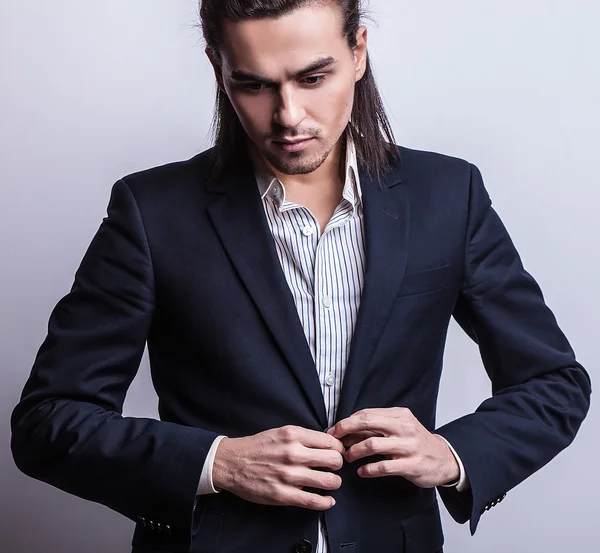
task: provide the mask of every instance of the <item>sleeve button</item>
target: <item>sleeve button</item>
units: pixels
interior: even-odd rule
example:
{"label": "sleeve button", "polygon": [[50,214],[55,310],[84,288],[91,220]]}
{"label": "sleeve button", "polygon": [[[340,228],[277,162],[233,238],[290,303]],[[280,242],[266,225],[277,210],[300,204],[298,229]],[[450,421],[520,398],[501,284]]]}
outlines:
{"label": "sleeve button", "polygon": [[296,544],[295,549],[295,553],[311,553],[312,551],[312,546],[311,542],[305,539],[301,540]]}

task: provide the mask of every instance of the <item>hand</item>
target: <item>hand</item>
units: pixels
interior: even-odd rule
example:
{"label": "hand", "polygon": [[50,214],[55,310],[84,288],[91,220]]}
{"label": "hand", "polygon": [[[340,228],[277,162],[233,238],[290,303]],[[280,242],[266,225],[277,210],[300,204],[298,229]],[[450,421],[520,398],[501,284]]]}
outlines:
{"label": "hand", "polygon": [[341,476],[312,468],[321,467],[338,470],[342,467],[344,447],[341,441],[326,433],[293,426],[279,428],[265,431],[252,436],[239,438],[225,438],[218,444],[213,467],[213,485],[254,503],[285,506],[296,506],[314,510],[327,510],[335,505],[335,500],[331,497],[303,491],[303,487],[308,487],[326,490],[337,490],[342,484]]}
{"label": "hand", "polygon": [[327,431],[332,436],[343,441],[350,436],[373,434],[352,445],[344,454],[345,461],[351,462],[373,455],[386,455],[387,460],[366,464],[358,469],[359,476],[367,478],[396,475],[404,477],[419,487],[429,488],[457,481],[460,475],[459,465],[448,445],[442,438],[431,433],[419,422],[409,409],[396,407],[392,408],[370,409],[362,410],[339,422]]}

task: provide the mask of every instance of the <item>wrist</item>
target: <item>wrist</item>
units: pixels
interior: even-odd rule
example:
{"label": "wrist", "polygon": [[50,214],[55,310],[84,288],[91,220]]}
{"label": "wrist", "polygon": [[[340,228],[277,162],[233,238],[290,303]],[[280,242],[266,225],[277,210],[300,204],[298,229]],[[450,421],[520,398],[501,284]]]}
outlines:
{"label": "wrist", "polygon": [[442,483],[440,485],[444,487],[451,487],[456,486],[460,483],[461,475],[461,471],[459,463],[448,442],[442,437],[438,435],[434,435],[443,446],[444,453],[443,474],[444,478]]}
{"label": "wrist", "polygon": [[229,442],[233,439],[224,437],[218,445],[215,455],[212,472],[212,480],[215,490],[219,491],[228,490],[233,480],[233,474],[230,470],[229,465],[230,454],[229,453],[231,443],[225,443]]}

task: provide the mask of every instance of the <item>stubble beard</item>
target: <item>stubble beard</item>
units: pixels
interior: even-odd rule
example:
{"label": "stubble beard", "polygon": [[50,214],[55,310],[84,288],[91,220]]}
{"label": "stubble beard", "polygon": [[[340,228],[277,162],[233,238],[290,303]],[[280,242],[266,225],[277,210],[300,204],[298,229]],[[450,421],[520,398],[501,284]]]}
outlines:
{"label": "stubble beard", "polygon": [[309,157],[305,152],[291,152],[278,156],[270,152],[265,152],[264,155],[271,165],[279,172],[286,175],[296,175],[312,173],[322,165],[328,157],[333,149],[333,148]]}

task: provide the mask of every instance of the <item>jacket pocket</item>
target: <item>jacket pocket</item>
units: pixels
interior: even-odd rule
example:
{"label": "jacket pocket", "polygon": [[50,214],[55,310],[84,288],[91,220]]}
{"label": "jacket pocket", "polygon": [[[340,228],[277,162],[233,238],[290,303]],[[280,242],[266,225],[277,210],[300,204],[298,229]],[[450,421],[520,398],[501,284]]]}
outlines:
{"label": "jacket pocket", "polygon": [[450,264],[440,267],[423,271],[411,273],[406,273],[403,278],[397,297],[401,297],[440,290],[445,288],[450,284],[451,268]]}

